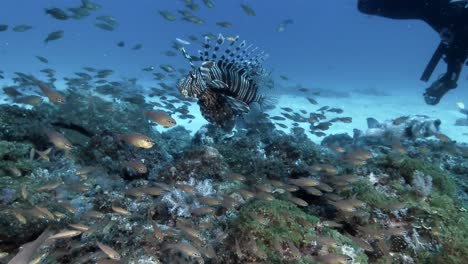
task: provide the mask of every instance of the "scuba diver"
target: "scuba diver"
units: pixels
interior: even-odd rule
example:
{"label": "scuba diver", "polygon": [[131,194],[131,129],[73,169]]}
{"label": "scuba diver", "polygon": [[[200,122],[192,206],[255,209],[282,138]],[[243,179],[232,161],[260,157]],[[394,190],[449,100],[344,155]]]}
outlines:
{"label": "scuba diver", "polygon": [[438,104],[441,98],[450,90],[456,88],[460,73],[468,55],[468,0],[358,0],[358,8],[360,12],[370,15],[375,15],[395,19],[419,19],[424,21],[436,31],[440,34],[441,41],[422,75],[421,80],[427,82],[431,76],[440,59],[443,57],[447,65],[447,69],[445,73],[428,88],[425,90],[424,97],[426,103],[430,105],[434,105]]}

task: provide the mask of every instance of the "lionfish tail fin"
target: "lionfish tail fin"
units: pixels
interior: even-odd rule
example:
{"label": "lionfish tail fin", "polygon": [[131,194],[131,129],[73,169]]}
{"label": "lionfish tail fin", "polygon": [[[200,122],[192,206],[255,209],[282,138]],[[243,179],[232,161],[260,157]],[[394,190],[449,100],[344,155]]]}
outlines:
{"label": "lionfish tail fin", "polygon": [[261,96],[261,98],[259,98],[258,102],[260,106],[262,111],[266,111],[274,109],[275,107],[278,103],[278,98],[274,96]]}

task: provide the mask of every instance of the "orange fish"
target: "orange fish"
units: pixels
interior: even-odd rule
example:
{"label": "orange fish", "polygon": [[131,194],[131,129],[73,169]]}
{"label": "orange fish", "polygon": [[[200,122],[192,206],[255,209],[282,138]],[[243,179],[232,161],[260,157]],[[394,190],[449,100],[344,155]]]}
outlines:
{"label": "orange fish", "polygon": [[144,163],[138,160],[132,160],[123,163],[123,166],[128,167],[133,169],[137,172],[141,174],[144,174],[148,172],[148,170]]}
{"label": "orange fish", "polygon": [[51,87],[37,80],[35,82],[44,94],[48,97],[50,101],[56,104],[63,104],[67,101],[65,101],[65,97],[61,94],[59,93]]}
{"label": "orange fish", "polygon": [[69,140],[65,138],[65,136],[58,132],[54,131],[48,131],[47,134],[48,137],[50,142],[56,147],[59,149],[67,151],[73,149],[73,146]]}
{"label": "orange fish", "polygon": [[436,133],[434,136],[440,140],[440,141],[445,143],[453,141],[449,138],[449,137],[445,135],[440,133]]}
{"label": "orange fish", "polygon": [[159,110],[157,111],[149,111],[145,112],[145,116],[146,114],[151,120],[160,125],[166,128],[168,128],[176,125],[176,121],[170,115],[163,111]]}
{"label": "orange fish", "polygon": [[40,105],[43,101],[42,97],[35,95],[29,95],[25,96],[19,97],[14,100],[15,103],[28,104],[26,105],[36,106]]}
{"label": "orange fish", "polygon": [[148,149],[153,147],[155,143],[152,139],[146,136],[139,133],[134,132],[132,133],[124,134],[120,134],[116,136],[121,140],[126,142],[136,147]]}

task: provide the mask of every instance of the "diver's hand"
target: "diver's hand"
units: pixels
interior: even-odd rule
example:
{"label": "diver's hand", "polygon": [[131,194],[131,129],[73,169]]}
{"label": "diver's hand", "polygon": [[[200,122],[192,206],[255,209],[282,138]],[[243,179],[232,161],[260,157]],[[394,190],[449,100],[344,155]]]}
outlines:
{"label": "diver's hand", "polygon": [[430,87],[426,89],[424,94],[423,94],[425,102],[430,105],[437,105],[440,101],[441,99],[448,91],[457,87],[457,84],[444,76],[443,77],[434,82]]}

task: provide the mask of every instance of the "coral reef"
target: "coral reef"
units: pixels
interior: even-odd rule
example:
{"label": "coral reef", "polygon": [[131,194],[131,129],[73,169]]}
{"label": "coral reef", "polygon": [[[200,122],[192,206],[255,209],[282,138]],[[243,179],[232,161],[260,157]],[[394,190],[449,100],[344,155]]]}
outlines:
{"label": "coral reef", "polygon": [[[0,251],[8,254],[5,259],[12,259],[21,245],[34,240],[48,227],[53,234],[63,236],[40,247],[35,255],[42,256],[43,263],[86,263],[106,260],[109,256],[101,250],[102,244],[112,248],[123,263],[345,263],[463,263],[468,257],[468,220],[466,216],[468,155],[467,147],[453,142],[424,137],[403,139],[400,143],[371,141],[342,134],[325,137],[321,145],[314,144],[300,128],[294,128],[288,133],[279,131],[268,117],[255,111],[244,119],[243,125],[229,134],[210,125],[203,127],[192,137],[186,129],[177,126],[160,132],[151,125],[141,112],[152,107],[136,97],[114,102],[108,102],[94,96],[72,91],[65,95],[69,103],[61,107],[44,104],[29,110],[11,106],[1,106],[0,155]],[[131,131],[149,137],[153,142],[150,148],[139,148],[120,136]],[[72,148],[61,148],[43,129],[52,129],[71,142]]]}

